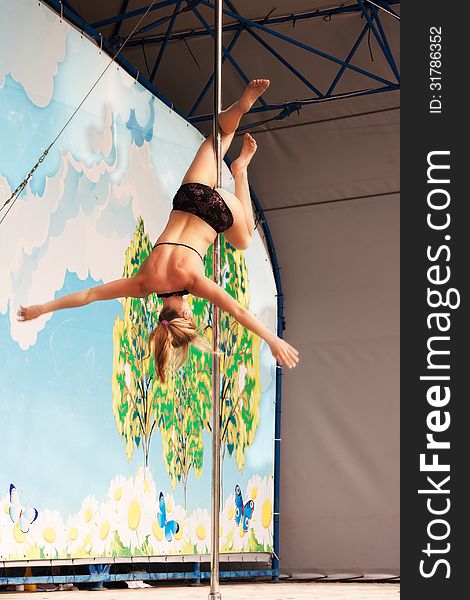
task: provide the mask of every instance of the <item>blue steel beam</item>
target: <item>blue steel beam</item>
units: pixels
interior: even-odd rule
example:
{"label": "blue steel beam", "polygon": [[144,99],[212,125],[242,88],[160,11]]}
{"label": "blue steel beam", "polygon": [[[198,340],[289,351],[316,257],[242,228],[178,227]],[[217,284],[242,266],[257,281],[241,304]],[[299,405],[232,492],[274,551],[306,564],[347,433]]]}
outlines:
{"label": "blue steel beam", "polygon": [[[248,84],[250,80],[249,79],[235,60],[230,54],[227,54],[228,59],[237,72],[243,80],[244,82]],[[214,33],[209,25],[197,8],[193,8],[193,12],[202,24],[207,30],[210,34],[213,39],[214,37]],[[265,108],[267,105],[263,98],[261,97],[257,99]],[[222,44],[222,50],[225,54],[226,50]]]}
{"label": "blue steel beam", "polygon": [[[147,6],[137,9],[128,12],[124,14],[120,14],[113,17],[92,23],[91,26],[92,28],[97,29],[113,23],[118,23],[128,19],[142,14],[146,12],[148,8],[148,4]],[[149,12],[175,4],[178,0],[163,0],[152,7]]]}
{"label": "blue steel beam", "polygon": [[[246,28],[247,33],[249,34],[270,53],[285,66],[299,79],[312,91],[319,97],[323,97],[323,94],[308,80],[292,65],[273,48],[262,38],[257,34],[249,28]],[[238,12],[229,0],[225,0],[225,3],[229,8],[231,10],[237,14],[239,14]]]}
{"label": "blue steel beam", "polygon": [[367,0],[370,4],[374,5],[393,16],[397,19],[400,20],[400,15],[392,9],[390,5],[395,4],[400,4],[400,2],[389,2],[378,0],[375,1]]}
{"label": "blue steel beam", "polygon": [[[214,74],[212,73],[206,84],[203,89],[195,103],[189,113],[188,117],[192,116],[199,106],[203,99],[206,95],[214,79]],[[241,34],[242,28],[240,27],[232,39],[229,45],[225,51],[222,57],[222,64],[224,63]]]}
{"label": "blue steel beam", "polygon": [[[391,51],[386,41],[386,37],[382,38],[379,34],[374,24],[369,12],[364,4],[364,0],[357,0],[359,5],[366,20],[371,30],[385,57],[395,76],[398,82],[400,80],[400,76],[392,55]],[[374,10],[377,10],[372,6],[370,7]],[[385,35],[384,31],[383,33],[384,37]]]}
{"label": "blue steel beam", "polygon": [[[313,98],[291,102],[269,105],[265,107],[260,107],[252,108],[248,114],[253,114],[263,112],[278,110],[284,110],[288,109],[294,105],[295,110],[302,108],[304,106],[334,100],[354,97],[368,95],[390,91],[394,91],[400,89],[399,84],[390,84],[390,85],[377,88],[367,89],[327,96],[320,98]],[[211,114],[206,114],[187,119],[192,123],[199,123],[209,121],[213,118]]]}
{"label": "blue steel beam", "polygon": [[247,32],[255,39],[270,53],[276,58],[285,66],[299,79],[312,91],[318,95],[318,97],[322,97],[325,95],[308,80],[292,65],[264,40],[257,34],[253,31],[247,28]]}
{"label": "blue steel beam", "polygon": [[[235,19],[246,26],[258,29],[272,36],[282,40],[325,59],[338,64],[343,65],[347,68],[388,86],[394,85],[394,83],[354,65],[346,63],[346,62],[309,45],[294,39],[271,29],[226,9],[222,9],[226,15]],[[201,4],[209,8],[214,9],[214,5],[208,0],[202,0]]]}
{"label": "blue steel beam", "polygon": [[[255,21],[265,25],[279,24],[289,22],[293,22],[315,18],[321,18],[328,17],[340,14],[344,14],[360,12],[360,9],[356,3],[348,6],[339,6],[334,8],[310,11],[302,13],[292,14],[260,19]],[[120,14],[91,24],[91,26],[96,28],[128,19],[140,14],[146,11],[146,7],[129,12],[124,15]],[[392,12],[390,6],[400,4],[400,0],[393,0],[388,3],[382,2],[382,5]],[[151,9],[154,10],[167,6],[172,2],[162,2]],[[227,26],[224,26],[224,32],[228,30]]]}
{"label": "blue steel beam", "polygon": [[[114,61],[123,68],[133,77],[138,81],[155,96],[161,100],[166,105],[183,118],[187,116],[167,98],[163,93],[158,90],[126,59],[125,59],[121,53]],[[106,39],[102,39],[100,34],[75,12],[65,8],[64,15],[67,19],[81,30],[85,32],[99,45],[103,40],[103,49],[107,52],[110,57],[115,55],[116,51]],[[61,4],[60,0],[42,0],[43,3],[49,6],[59,14],[61,10]]]}
{"label": "blue steel beam", "polygon": [[[363,29],[345,60],[346,63],[349,63],[352,58],[360,45],[362,41],[369,29],[369,24],[368,26],[367,22]],[[327,91],[326,96],[330,96],[334,90],[341,77],[346,69],[345,65],[342,65],[339,70],[335,78]]]}
{"label": "blue steel beam", "polygon": [[390,48],[387,37],[382,25],[377,9],[372,5],[372,11],[376,21],[381,36],[390,58],[391,64],[392,69],[393,69],[398,81],[400,81],[400,75],[396,66],[391,48]]}
{"label": "blue steel beam", "polygon": [[[120,14],[123,15],[126,13],[128,7],[129,1],[130,0],[123,0],[121,7]],[[112,37],[114,37],[114,38],[119,35],[120,29],[123,21],[119,21],[121,22],[116,23],[113,33]]]}
{"label": "blue steel beam", "polygon": [[179,9],[181,4],[181,0],[178,0],[166,32],[164,41],[159,50],[159,52],[150,76],[150,82],[153,82],[164,54],[168,41],[174,26]]}

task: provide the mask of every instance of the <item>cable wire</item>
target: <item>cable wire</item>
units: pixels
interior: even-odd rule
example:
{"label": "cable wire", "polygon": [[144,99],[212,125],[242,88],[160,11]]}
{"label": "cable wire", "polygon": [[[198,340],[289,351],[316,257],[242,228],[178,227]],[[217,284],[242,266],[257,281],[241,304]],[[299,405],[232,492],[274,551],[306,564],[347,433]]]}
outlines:
{"label": "cable wire", "polygon": [[3,204],[0,209],[0,213],[4,210],[7,205],[10,204],[7,210],[0,220],[0,226],[13,207],[20,194],[25,188],[34,173],[39,166],[45,159],[53,146],[62,134],[71,121],[83,105],[123,49],[136,30],[140,25],[157,0],[153,0],[125,40],[111,59],[110,61],[87,93],[59,132],[29,172],[25,178],[17,187],[11,195]]}

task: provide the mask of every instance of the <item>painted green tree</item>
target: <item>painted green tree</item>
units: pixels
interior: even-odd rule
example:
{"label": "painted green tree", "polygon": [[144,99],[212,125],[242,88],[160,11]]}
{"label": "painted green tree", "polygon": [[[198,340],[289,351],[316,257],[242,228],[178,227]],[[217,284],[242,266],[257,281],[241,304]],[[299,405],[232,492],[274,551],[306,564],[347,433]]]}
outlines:
{"label": "painted green tree", "polygon": [[[113,392],[113,412],[119,434],[124,438],[127,458],[131,458],[135,447],[143,449],[144,466],[148,465],[149,448],[152,435],[158,426],[162,436],[163,460],[173,487],[178,483],[183,485],[186,499],[187,481],[192,469],[198,478],[202,473],[204,453],[203,434],[204,427],[210,432],[212,355],[191,346],[186,363],[180,369],[170,372],[165,385],[156,376],[153,356],[148,350],[148,338],[156,323],[160,300],[153,294],[145,298],[122,298],[123,318],[116,317],[113,330],[114,352],[112,388]],[[259,378],[259,338],[244,328],[231,315],[221,313],[221,440],[229,455],[235,454],[237,468],[243,469],[246,449],[253,442],[259,421],[261,393]],[[246,308],[249,303],[249,288],[248,275],[243,255],[222,238],[221,245],[222,286]],[[126,253],[123,277],[129,277],[135,274],[152,249],[151,241],[145,231],[143,220],[139,218],[133,239]],[[194,319],[208,340],[211,341],[212,306],[205,300],[190,296]],[[205,264],[206,275],[212,276],[212,248],[207,254]]]}
{"label": "painted green tree", "polygon": [[[157,298],[154,293],[145,298],[122,298],[123,319],[116,316],[113,329],[114,355],[113,359],[112,392],[113,413],[119,434],[124,438],[126,455],[130,461],[135,447],[143,449],[144,467],[148,466],[149,449],[151,438],[159,419],[159,404],[168,392],[165,386],[157,385],[153,358],[150,354],[148,346],[148,338],[157,321]],[[123,277],[129,277],[135,274],[153,249],[150,240],[145,232],[143,220],[139,217],[135,233],[126,253]]]}
{"label": "painted green tree", "polygon": [[[229,314],[222,312],[220,330],[221,368],[221,441],[224,450],[231,456],[235,454],[236,463],[240,471],[244,468],[246,450],[254,440],[260,417],[261,392],[259,360],[260,338],[241,325]],[[225,290],[248,309],[250,299],[248,273],[243,253],[232,247],[222,235],[220,247],[221,283]],[[211,250],[208,254],[207,275],[212,276],[212,264],[213,256]]]}
{"label": "painted green tree", "polygon": [[202,472],[204,451],[203,436],[203,424],[207,420],[210,409],[211,377],[211,355],[196,348],[190,348],[188,358],[185,364],[169,378],[168,393],[161,405],[160,429],[162,436],[164,462],[171,480],[173,488],[179,483],[183,484],[185,508],[187,499],[187,484],[190,471],[194,471],[195,475],[199,478]]}
{"label": "painted green tree", "polygon": [[[191,347],[186,364],[169,378],[168,393],[161,404],[161,417],[160,426],[163,444],[163,458],[173,486],[179,483],[183,484],[186,499],[186,487],[189,474],[192,468],[198,478],[201,474],[203,465],[203,428],[210,432],[212,355]],[[259,421],[261,393],[259,378],[259,338],[243,327],[230,315],[221,312],[221,440],[229,455],[235,454],[238,469],[243,470],[245,449],[253,442]],[[222,284],[226,290],[246,307],[249,303],[249,286],[247,269],[242,253],[236,250],[221,237],[221,264]],[[194,318],[198,327],[205,329],[206,338],[211,342],[212,306],[206,300],[190,297]],[[213,266],[213,256],[211,248],[205,258],[205,274],[211,278]]]}

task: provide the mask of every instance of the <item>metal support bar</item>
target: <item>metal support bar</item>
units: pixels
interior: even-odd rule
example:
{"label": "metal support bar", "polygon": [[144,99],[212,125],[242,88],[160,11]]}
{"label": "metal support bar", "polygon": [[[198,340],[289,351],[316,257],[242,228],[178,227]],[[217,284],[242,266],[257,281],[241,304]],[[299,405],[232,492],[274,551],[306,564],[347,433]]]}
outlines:
{"label": "metal support bar", "polygon": [[[213,308],[212,333],[213,337],[212,342],[213,351],[212,360],[212,491],[211,514],[211,572],[209,600],[221,600],[219,589],[219,536],[220,514],[221,472],[220,408],[220,358],[219,354],[220,326],[220,318],[219,309],[214,303]],[[222,0],[216,0],[216,5],[214,25],[215,32],[214,45],[214,94],[213,137],[217,176],[217,187],[221,187],[223,163],[221,134],[219,126],[219,118],[222,108],[222,91],[221,82],[222,60],[222,29],[223,23]],[[213,246],[213,279],[218,286],[220,283],[220,236],[216,235]]]}
{"label": "metal support bar", "polygon": [[[340,99],[349,98],[373,94],[390,91],[394,91],[400,89],[399,84],[392,84],[387,86],[344,93],[327,96],[320,98],[314,98],[297,101],[295,103],[296,108],[299,108],[313,104]],[[248,114],[252,114],[277,110],[283,110],[292,106],[292,102],[281,103],[283,104],[270,105],[263,107],[252,108]],[[212,114],[206,114],[187,119],[192,123],[197,123],[206,122],[212,119]]]}
{"label": "metal support bar", "polygon": [[[122,23],[122,21],[119,21],[115,26],[113,33],[112,38],[114,38],[119,35]],[[123,0],[121,7],[120,14],[120,15],[124,15],[126,12],[128,7],[129,1],[130,0]]]}
{"label": "metal support bar", "polygon": [[[369,26],[373,33],[375,38],[381,49],[385,57],[398,82],[400,77],[398,70],[394,61],[393,56],[389,47],[381,37],[377,31],[369,12],[364,4],[364,0],[358,0],[358,4],[360,5],[362,12]],[[373,7],[371,7],[372,10],[377,10]]]}
{"label": "metal support bar", "polygon": [[[241,23],[247,26],[258,29],[272,36],[282,40],[332,62],[342,65],[349,69],[388,86],[394,83],[354,65],[346,63],[346,62],[309,45],[301,42],[262,25],[226,9],[223,9],[225,14],[230,17],[236,19]],[[201,4],[209,8],[214,8],[214,5],[208,0],[202,0]]]}
{"label": "metal support bar", "polygon": [[[206,95],[214,79],[214,73],[212,73],[206,84],[203,89],[188,115],[188,118],[192,116],[199,106],[202,101]],[[243,29],[239,28],[235,35],[232,39],[229,45],[225,51],[222,58],[222,65],[228,57],[232,49],[239,38]]]}
{"label": "metal support bar", "polygon": [[[312,91],[320,97],[324,95],[309,81],[292,65],[269,44],[262,38],[250,28],[246,28],[247,33],[249,34],[269,52],[286,67],[298,78]],[[224,0],[229,9],[238,14],[238,12],[229,0]]]}
{"label": "metal support bar", "polygon": [[250,29],[247,29],[247,32],[258,41],[261,45],[284,65],[313,92],[319,96],[317,97],[323,97],[324,95],[292,65],[264,40],[256,33]]}
{"label": "metal support bar", "polygon": [[367,0],[369,3],[379,8],[385,12],[392,16],[398,20],[400,20],[400,15],[390,8],[391,3],[392,4],[401,3],[399,2],[385,2],[385,5],[381,2],[376,3],[371,0]]}
{"label": "metal support bar", "polygon": [[[258,19],[253,19],[253,21],[267,26],[292,22],[303,21],[328,17],[341,14],[352,14],[360,12],[360,8],[356,3],[348,6],[339,6],[336,8],[310,11],[302,13],[291,13],[274,17]],[[172,35],[169,41],[187,39],[209,35],[206,29],[200,30],[189,29],[184,31],[180,31]],[[157,44],[162,42],[164,36],[160,35],[133,40],[128,46],[146,44]],[[232,23],[224,26],[223,32],[234,31],[239,25]],[[107,20],[107,22],[114,22],[119,19],[128,17],[117,16]],[[389,7],[391,5],[400,4],[400,0],[395,0],[386,5]],[[103,21],[93,26],[100,26]]]}
{"label": "metal support bar", "polygon": [[150,81],[153,82],[155,78],[158,69],[164,54],[167,44],[175,23],[177,14],[179,10],[181,4],[181,0],[178,0],[166,32],[164,41],[159,50],[159,52],[150,76]]}
{"label": "metal support bar", "polygon": [[400,81],[400,75],[394,59],[393,54],[391,49],[385,32],[382,25],[377,9],[372,5],[372,11],[376,21],[381,36],[389,56],[390,64],[397,78],[397,81]]}
{"label": "metal support bar", "polygon": [[[346,63],[349,63],[352,58],[357,50],[362,41],[369,29],[369,25],[367,22],[363,29],[352,48],[345,60]],[[340,68],[335,78],[327,91],[326,96],[330,96],[334,90],[338,82],[346,69],[346,68],[343,64]]]}
{"label": "metal support bar", "polygon": [[[95,22],[91,24],[91,27],[97,29],[113,23],[118,23],[122,21],[142,14],[146,12],[148,8],[148,5],[141,8],[130,11],[124,14],[120,14],[114,17]],[[178,0],[164,0],[156,4],[151,8],[149,12],[175,4]]]}
{"label": "metal support bar", "polygon": [[[47,584],[80,583],[132,581],[166,581],[170,580],[191,581],[199,582],[210,577],[210,572],[198,570],[199,571],[180,571],[139,573],[134,571],[129,573],[107,573],[80,575],[58,575],[36,576],[0,576],[0,586],[4,585],[37,584]],[[227,579],[265,577],[274,576],[273,569],[250,570],[228,571],[225,570],[220,572],[220,579]]]}
{"label": "metal support bar", "polygon": [[[250,80],[249,79],[239,65],[228,52],[227,57],[228,59],[245,83],[248,84]],[[209,33],[214,40],[214,34],[212,30],[207,22],[197,8],[193,8],[193,12]],[[258,100],[264,106],[266,106],[266,103],[261,96]],[[222,49],[225,53],[226,50],[222,44]],[[213,5],[210,6],[213,8]]]}

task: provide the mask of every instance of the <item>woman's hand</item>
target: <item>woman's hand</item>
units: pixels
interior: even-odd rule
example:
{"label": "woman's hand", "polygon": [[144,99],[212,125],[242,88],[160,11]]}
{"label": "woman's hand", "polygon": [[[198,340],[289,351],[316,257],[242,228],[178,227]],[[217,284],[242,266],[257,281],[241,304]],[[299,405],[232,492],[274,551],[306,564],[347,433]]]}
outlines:
{"label": "woman's hand", "polygon": [[299,359],[299,355],[298,351],[285,341],[279,337],[275,337],[269,344],[272,353],[278,363],[284,366],[291,368],[295,367]]}
{"label": "woman's hand", "polygon": [[18,321],[25,321],[34,319],[43,314],[42,305],[34,305],[27,307],[23,307],[21,306],[17,313]]}

